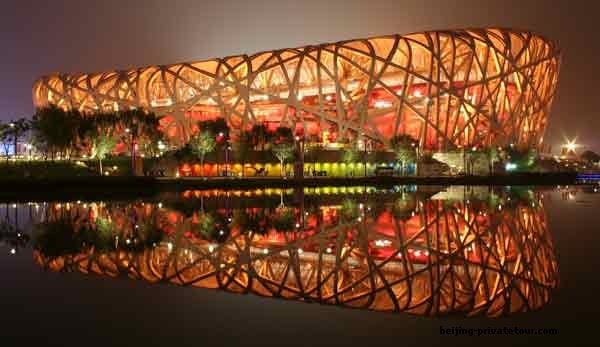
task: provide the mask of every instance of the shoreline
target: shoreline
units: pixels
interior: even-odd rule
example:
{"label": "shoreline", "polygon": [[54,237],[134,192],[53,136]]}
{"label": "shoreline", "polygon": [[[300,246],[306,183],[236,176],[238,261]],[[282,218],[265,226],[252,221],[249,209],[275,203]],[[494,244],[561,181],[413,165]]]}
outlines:
{"label": "shoreline", "polygon": [[491,176],[426,177],[397,177],[389,176],[367,177],[307,177],[302,179],[273,177],[225,178],[202,178],[198,177],[170,178],[116,176],[112,177],[76,177],[36,179],[0,179],[0,197],[22,197],[46,195],[64,195],[93,194],[99,196],[129,195],[134,194],[141,196],[150,195],[162,191],[182,191],[192,189],[253,189],[267,187],[290,187],[349,186],[376,186],[383,187],[397,185],[449,186],[454,185],[479,186],[538,186],[571,185],[577,184],[577,175],[573,173],[557,173],[549,174],[524,173],[518,174]]}

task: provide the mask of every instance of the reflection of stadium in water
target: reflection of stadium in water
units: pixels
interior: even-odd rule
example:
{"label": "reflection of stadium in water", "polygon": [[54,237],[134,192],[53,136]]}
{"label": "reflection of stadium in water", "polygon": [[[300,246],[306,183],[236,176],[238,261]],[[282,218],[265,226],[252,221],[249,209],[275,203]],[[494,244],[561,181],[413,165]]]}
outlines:
{"label": "reflection of stadium in water", "polygon": [[455,200],[452,193],[426,194],[419,192],[402,192],[382,194],[346,194],[314,199],[305,191],[296,207],[281,205],[279,197],[263,194],[259,200],[222,192],[185,192],[181,197],[164,197],[161,202],[48,204],[45,221],[37,226],[35,259],[42,266],[53,271],[73,271],[110,276],[124,275],[151,282],[161,281],[204,288],[218,288],[228,291],[386,311],[392,310],[424,315],[462,314],[494,316],[542,308],[550,299],[551,290],[558,286],[558,271],[553,242],[547,226],[543,203],[538,193],[526,190],[520,194],[508,194],[504,191],[488,192]]}

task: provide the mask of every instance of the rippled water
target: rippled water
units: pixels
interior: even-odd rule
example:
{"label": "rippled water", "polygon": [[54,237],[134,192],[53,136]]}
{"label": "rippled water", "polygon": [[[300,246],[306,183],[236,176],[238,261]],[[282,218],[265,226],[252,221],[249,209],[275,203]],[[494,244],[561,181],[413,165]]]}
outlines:
{"label": "rippled water", "polygon": [[[368,187],[334,187],[240,191],[209,190],[163,193],[149,198],[114,201],[49,201],[7,202],[0,204],[2,293],[4,300],[3,335],[23,338],[60,339],[62,345],[96,336],[90,343],[121,338],[141,342],[137,337],[153,335],[154,342],[173,336],[187,339],[216,335],[239,342],[238,336],[283,336],[305,331],[324,336],[338,336],[340,341],[355,335],[373,338],[410,336],[451,344],[462,338],[439,335],[439,327],[483,327],[556,328],[562,338],[593,333],[584,326],[597,316],[595,268],[598,246],[600,194],[597,187],[432,187],[398,186],[387,189]],[[512,344],[526,343],[526,339],[513,337]]]}

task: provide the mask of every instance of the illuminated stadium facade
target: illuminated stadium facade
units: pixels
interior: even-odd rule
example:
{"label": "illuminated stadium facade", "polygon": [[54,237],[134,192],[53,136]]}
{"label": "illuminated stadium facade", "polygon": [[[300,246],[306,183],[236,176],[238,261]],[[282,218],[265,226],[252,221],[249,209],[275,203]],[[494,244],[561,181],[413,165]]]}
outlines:
{"label": "illuminated stadium facade", "polygon": [[515,145],[535,149],[541,145],[557,83],[561,58],[558,46],[553,42],[530,32],[501,29],[475,29],[473,30],[435,31],[402,35],[394,35],[262,52],[252,55],[241,55],[203,61],[91,74],[56,74],[40,78],[33,87],[33,100],[36,108],[54,104],[67,109],[74,108],[90,113],[141,108],[162,116],[161,125],[174,144],[183,144],[196,132],[198,120],[224,118],[230,127],[233,140],[255,124],[265,124],[271,129],[281,126],[292,128],[296,135],[313,142],[361,145],[363,139],[379,144],[381,148],[389,148],[391,139],[398,135],[407,135],[418,140],[419,149],[426,151],[445,151],[463,148]]}

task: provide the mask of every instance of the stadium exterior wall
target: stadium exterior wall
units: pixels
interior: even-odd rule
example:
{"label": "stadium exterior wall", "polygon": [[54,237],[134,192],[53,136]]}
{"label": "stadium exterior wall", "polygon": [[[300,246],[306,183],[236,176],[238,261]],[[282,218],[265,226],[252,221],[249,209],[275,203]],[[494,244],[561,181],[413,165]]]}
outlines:
{"label": "stadium exterior wall", "polygon": [[463,148],[517,145],[533,149],[541,146],[557,84],[561,57],[557,43],[526,31],[492,28],[488,29],[450,30],[385,36],[261,52],[251,55],[240,55],[202,61],[87,74],[51,74],[36,81],[33,88],[33,103],[38,108],[54,104],[66,109],[78,109],[91,115],[98,112],[142,108],[162,116],[161,126],[174,143],[183,144],[197,131],[196,121],[223,117],[232,129],[232,138],[255,124],[265,124],[269,127],[286,126],[310,141],[325,143],[358,143],[373,141],[389,148],[391,139],[398,135],[407,135],[417,139],[420,150],[445,151]]}

